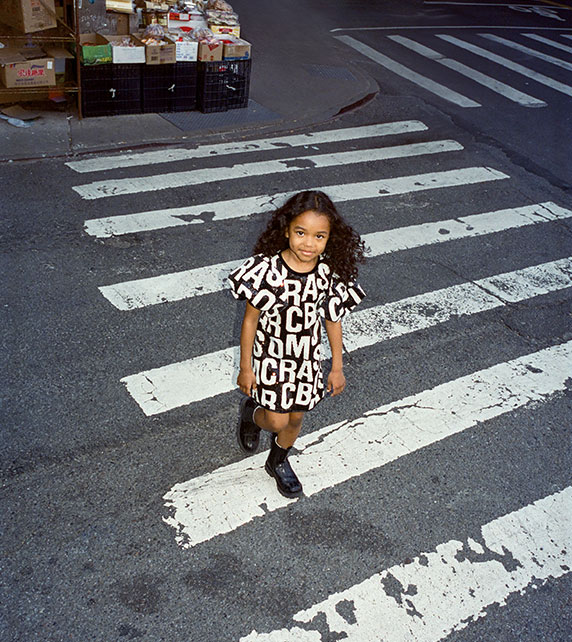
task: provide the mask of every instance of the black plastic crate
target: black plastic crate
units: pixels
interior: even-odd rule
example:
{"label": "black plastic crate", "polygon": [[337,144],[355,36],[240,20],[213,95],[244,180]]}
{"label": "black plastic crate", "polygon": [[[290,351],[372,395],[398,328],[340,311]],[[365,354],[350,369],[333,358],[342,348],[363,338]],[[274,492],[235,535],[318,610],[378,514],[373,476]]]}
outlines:
{"label": "black plastic crate", "polygon": [[175,64],[174,92],[172,106],[172,111],[190,111],[196,109],[197,103],[197,93],[198,71],[196,62],[179,62]]}
{"label": "black plastic crate", "polygon": [[223,111],[247,106],[248,100],[250,81],[251,60],[240,61],[200,62],[198,68],[198,91],[197,96],[199,109],[205,113]]}
{"label": "black plastic crate", "polygon": [[112,90],[116,115],[141,113],[142,109],[141,90],[141,83],[143,64],[114,64],[112,67]]}
{"label": "black plastic crate", "polygon": [[174,93],[175,81],[175,64],[167,64],[163,65],[145,65],[142,76],[142,102],[143,112],[150,113],[154,113],[172,111],[172,105]]}
{"label": "black plastic crate", "polygon": [[82,66],[81,73],[82,97],[82,114],[86,117],[104,116],[137,113],[141,113],[141,65],[133,64],[105,64],[101,65]]}

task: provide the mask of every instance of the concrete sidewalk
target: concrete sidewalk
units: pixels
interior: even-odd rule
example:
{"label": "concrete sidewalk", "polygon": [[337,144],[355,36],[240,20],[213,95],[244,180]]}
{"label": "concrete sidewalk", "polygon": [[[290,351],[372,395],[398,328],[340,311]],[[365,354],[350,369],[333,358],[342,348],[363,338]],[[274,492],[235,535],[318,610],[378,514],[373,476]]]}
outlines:
{"label": "concrete sidewalk", "polygon": [[355,64],[348,61],[347,50],[326,32],[302,39],[302,45],[293,46],[286,34],[277,39],[270,20],[278,18],[271,16],[262,18],[251,15],[246,2],[240,18],[247,27],[245,36],[254,44],[249,108],[209,114],[190,112],[167,114],[146,114],[78,119],[77,112],[45,111],[29,128],[17,128],[0,119],[0,162],[20,160],[75,156],[87,153],[139,148],[154,145],[193,143],[206,140],[247,138],[267,135],[300,129],[325,122],[377,92],[377,84]]}

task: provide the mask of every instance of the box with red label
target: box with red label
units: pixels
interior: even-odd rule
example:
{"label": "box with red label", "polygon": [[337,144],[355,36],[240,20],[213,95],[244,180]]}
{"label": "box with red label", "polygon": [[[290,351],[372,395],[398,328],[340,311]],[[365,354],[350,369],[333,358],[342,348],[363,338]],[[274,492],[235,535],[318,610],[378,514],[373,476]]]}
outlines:
{"label": "box with red label", "polygon": [[168,30],[181,28],[187,31],[199,28],[207,28],[207,22],[201,14],[193,13],[182,13],[170,11],[168,14]]}
{"label": "box with red label", "polygon": [[46,56],[41,50],[36,49],[32,50],[4,48],[0,50],[0,81],[7,88],[29,87],[54,86],[56,83],[54,59]]}
{"label": "box with red label", "polygon": [[224,44],[222,41],[216,40],[208,42],[200,42],[198,49],[198,60],[204,62],[208,62],[221,61],[223,56]]}
{"label": "box with red label", "polygon": [[209,27],[215,35],[232,35],[240,38],[240,25],[228,26],[230,25],[221,25],[209,24]]}
{"label": "box with red label", "polygon": [[57,26],[55,6],[54,0],[0,0],[0,13],[1,21],[22,33],[31,33],[53,28]]}

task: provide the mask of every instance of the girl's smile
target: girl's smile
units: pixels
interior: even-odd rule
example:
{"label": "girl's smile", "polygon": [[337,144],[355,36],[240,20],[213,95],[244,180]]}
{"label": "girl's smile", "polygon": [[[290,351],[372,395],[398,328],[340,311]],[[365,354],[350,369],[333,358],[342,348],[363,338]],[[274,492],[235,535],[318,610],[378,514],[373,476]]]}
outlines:
{"label": "girl's smile", "polygon": [[330,232],[330,222],[328,216],[312,210],[308,210],[292,219],[285,233],[290,246],[282,252],[283,258],[292,269],[299,272],[308,272],[312,270],[326,247]]}

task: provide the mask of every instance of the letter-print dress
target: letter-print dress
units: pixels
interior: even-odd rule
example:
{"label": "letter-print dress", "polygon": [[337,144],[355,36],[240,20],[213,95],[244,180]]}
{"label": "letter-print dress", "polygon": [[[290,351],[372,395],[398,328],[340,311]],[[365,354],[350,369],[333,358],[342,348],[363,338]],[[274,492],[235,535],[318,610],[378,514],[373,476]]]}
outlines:
{"label": "letter-print dress", "polygon": [[246,300],[261,312],[253,345],[253,368],[257,383],[257,390],[253,392],[253,397],[258,404],[267,409],[278,412],[309,411],[325,396],[321,363],[321,339],[322,317],[333,322],[339,321],[361,301],[365,295],[360,286],[353,283],[346,285],[334,274],[326,263],[320,260],[311,272],[301,273],[292,270],[285,262],[281,255],[277,254],[271,258],[260,255],[253,256],[230,274],[229,279],[233,296],[238,299]]}

